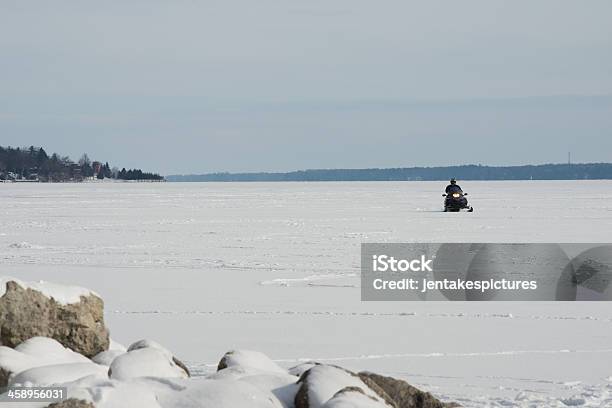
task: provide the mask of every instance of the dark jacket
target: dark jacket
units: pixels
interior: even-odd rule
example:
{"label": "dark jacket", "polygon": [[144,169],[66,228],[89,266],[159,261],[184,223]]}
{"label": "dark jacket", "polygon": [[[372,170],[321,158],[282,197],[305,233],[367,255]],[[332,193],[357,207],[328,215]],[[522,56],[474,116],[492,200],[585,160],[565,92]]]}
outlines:
{"label": "dark jacket", "polygon": [[461,187],[457,184],[450,184],[446,187],[445,192],[447,194],[451,194],[457,192],[462,192],[462,191]]}

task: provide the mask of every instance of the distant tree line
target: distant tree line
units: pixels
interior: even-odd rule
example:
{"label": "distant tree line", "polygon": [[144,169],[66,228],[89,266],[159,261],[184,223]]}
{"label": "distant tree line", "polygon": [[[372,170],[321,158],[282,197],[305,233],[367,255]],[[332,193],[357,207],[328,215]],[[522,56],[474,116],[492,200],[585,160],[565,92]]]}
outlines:
{"label": "distant tree line", "polygon": [[350,169],[327,169],[296,171],[283,173],[216,173],[197,175],[174,175],[165,177],[168,181],[225,182],[292,181],[440,181],[455,178],[463,180],[563,180],[590,179],[612,179],[612,163],[593,163],[567,164],[554,164],[511,166],[500,167],[477,165],[468,165],[441,167],[433,167]]}
{"label": "distant tree line", "polygon": [[119,170],[115,167],[111,168],[108,162],[93,161],[84,153],[76,163],[67,156],[61,156],[54,152],[50,157],[42,147],[17,148],[0,146],[0,180],[58,182],[67,181],[82,181],[88,179],[101,179],[109,178],[123,180],[151,180],[160,181],[165,179],[157,173],[144,172],[139,169]]}
{"label": "distant tree line", "polygon": [[118,172],[116,178],[123,180],[161,180],[164,178],[158,174],[148,172],[144,172],[139,169],[131,169],[127,170],[124,168]]}

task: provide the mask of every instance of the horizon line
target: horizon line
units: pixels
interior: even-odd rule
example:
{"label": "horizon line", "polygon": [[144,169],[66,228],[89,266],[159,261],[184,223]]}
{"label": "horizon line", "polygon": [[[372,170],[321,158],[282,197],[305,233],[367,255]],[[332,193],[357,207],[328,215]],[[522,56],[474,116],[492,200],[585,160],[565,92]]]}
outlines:
{"label": "horizon line", "polygon": [[251,171],[216,171],[201,173],[196,172],[188,173],[177,173],[164,175],[164,177],[199,176],[228,175],[273,175],[288,174],[321,171],[354,171],[377,170],[405,170],[428,169],[446,169],[464,167],[499,168],[539,167],[544,166],[573,166],[596,165],[612,165],[612,162],[578,162],[574,163],[570,162],[548,162],[550,163],[528,164],[500,165],[481,164],[471,163],[447,165],[421,166],[370,167],[351,167],[329,168],[311,168],[282,171],[269,170]]}

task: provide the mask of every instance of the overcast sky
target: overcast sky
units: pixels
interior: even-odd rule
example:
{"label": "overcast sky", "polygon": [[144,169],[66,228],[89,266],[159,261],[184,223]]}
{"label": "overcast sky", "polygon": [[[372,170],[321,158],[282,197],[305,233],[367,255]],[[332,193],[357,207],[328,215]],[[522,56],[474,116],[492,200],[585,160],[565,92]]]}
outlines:
{"label": "overcast sky", "polygon": [[387,167],[467,163],[500,164],[562,162],[570,150],[576,161],[612,161],[612,2],[607,0],[468,1],[254,0],[194,1],[181,0],[81,1],[46,1],[0,0],[0,145],[38,145],[76,158],[84,152],[115,165],[147,168],[164,174],[326,168]]}

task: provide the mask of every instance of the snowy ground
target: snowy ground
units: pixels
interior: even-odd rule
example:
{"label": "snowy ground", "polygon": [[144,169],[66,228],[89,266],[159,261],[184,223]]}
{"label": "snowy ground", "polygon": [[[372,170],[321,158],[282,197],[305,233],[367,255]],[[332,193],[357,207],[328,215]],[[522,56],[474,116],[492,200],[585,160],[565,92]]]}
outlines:
{"label": "snowy ground", "polygon": [[463,182],[477,211],[473,213],[449,214],[440,212],[442,183],[416,182],[392,183],[114,184],[1,184],[0,189],[0,275],[10,275],[25,280],[45,280],[88,287],[102,295],[106,302],[106,318],[114,339],[127,344],[144,337],[158,340],[186,362],[195,373],[211,372],[224,352],[235,347],[262,351],[285,367],[312,358],[358,370],[368,370],[401,377],[445,399],[456,400],[469,407],[502,406],[612,406],[612,306],[607,303],[513,303],[359,302],[359,246],[361,242],[609,242],[612,223],[612,181],[563,182]]}

